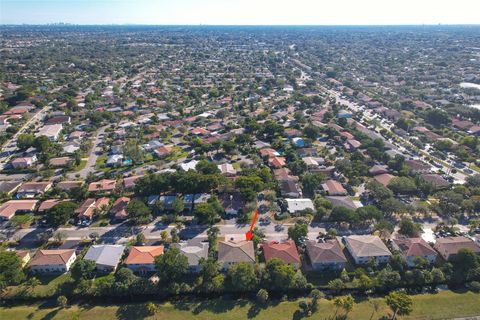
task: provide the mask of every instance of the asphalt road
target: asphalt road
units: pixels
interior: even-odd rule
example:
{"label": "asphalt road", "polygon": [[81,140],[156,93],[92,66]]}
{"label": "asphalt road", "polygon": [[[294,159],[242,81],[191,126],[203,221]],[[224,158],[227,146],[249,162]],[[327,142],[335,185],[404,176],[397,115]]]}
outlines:
{"label": "asphalt road", "polygon": [[86,179],[89,173],[95,171],[95,167],[96,161],[99,156],[97,153],[102,151],[102,148],[100,146],[103,140],[103,135],[106,129],[109,125],[102,127],[97,131],[92,149],[91,151],[85,167],[81,171],[71,173],[68,175],[69,179],[76,179],[77,175],[82,179]]}
{"label": "asphalt road", "polygon": [[[47,105],[31,117],[18,131],[18,132],[13,135],[11,139],[7,140],[1,147],[1,152],[7,151],[14,152],[18,151],[16,147],[16,142],[19,135],[24,133],[26,129],[30,127],[32,124],[35,126],[35,130],[40,124],[40,120],[43,120],[46,115],[51,108],[51,106]],[[0,158],[0,170],[3,170],[5,166],[11,158],[11,155],[6,155],[1,157]],[[15,147],[8,147],[12,145]]]}

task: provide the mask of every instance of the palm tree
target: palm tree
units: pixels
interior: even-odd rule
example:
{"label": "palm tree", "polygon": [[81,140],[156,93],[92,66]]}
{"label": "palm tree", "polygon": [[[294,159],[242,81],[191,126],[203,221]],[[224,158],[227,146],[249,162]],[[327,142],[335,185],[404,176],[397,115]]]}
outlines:
{"label": "palm tree", "polygon": [[377,300],[369,300],[369,304],[371,305],[373,310],[372,309],[372,313],[370,319],[371,320],[373,318],[374,314],[376,314],[378,311],[380,307],[380,302]]}
{"label": "palm tree", "polygon": [[25,284],[29,291],[33,291],[35,287],[41,284],[40,280],[39,280],[35,277],[31,277],[33,278],[29,278],[27,282]]}

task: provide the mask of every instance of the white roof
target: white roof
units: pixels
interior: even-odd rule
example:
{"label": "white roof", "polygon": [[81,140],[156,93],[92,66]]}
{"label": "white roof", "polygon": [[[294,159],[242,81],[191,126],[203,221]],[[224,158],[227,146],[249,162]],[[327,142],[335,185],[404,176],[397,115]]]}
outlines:
{"label": "white roof", "polygon": [[195,170],[196,166],[199,161],[195,160],[192,160],[192,161],[185,163],[181,163],[180,166],[184,171],[193,170]]}
{"label": "white roof", "polygon": [[314,210],[314,206],[312,201],[311,200],[307,198],[308,199],[285,199],[287,203],[288,209],[289,212],[292,213],[310,208],[310,209]]}

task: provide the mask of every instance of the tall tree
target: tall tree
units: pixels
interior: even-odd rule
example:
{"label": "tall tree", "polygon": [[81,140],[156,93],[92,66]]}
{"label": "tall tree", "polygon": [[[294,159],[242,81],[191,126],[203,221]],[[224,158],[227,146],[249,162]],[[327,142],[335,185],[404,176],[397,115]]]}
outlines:
{"label": "tall tree", "polygon": [[149,209],[142,201],[136,200],[131,200],[127,206],[126,210],[131,223],[135,225],[141,225],[149,223],[152,218],[152,215]]}
{"label": "tall tree", "polygon": [[406,315],[410,314],[413,310],[413,302],[412,298],[403,292],[395,291],[388,294],[385,299],[386,303],[390,308],[393,312],[392,320],[396,319],[397,315]]}
{"label": "tall tree", "polygon": [[296,223],[295,225],[288,228],[288,235],[289,239],[291,239],[298,245],[302,244],[305,239],[306,239],[308,232],[308,226],[304,224],[300,224]]}
{"label": "tall tree", "polygon": [[231,288],[237,291],[244,292],[252,291],[256,288],[258,281],[253,265],[245,262],[240,262],[230,267],[228,271],[229,284]]}
{"label": "tall tree", "polygon": [[188,260],[186,256],[182,254],[180,250],[175,247],[171,247],[165,254],[155,257],[155,266],[160,279],[162,283],[172,282],[175,283],[181,280],[186,273],[188,269]]}
{"label": "tall tree", "polygon": [[56,227],[67,223],[70,219],[74,217],[74,212],[77,207],[77,203],[65,201],[67,202],[62,202],[57,204],[46,212],[46,217],[47,221],[51,226]]}
{"label": "tall tree", "polygon": [[15,252],[11,251],[7,251],[3,249],[0,249],[0,284],[3,284],[4,286],[11,285],[16,285],[22,282],[25,278],[25,276],[20,258]]}

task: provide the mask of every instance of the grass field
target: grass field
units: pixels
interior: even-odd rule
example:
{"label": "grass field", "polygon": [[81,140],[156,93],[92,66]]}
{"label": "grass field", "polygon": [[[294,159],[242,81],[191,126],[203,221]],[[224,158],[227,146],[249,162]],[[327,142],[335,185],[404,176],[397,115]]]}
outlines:
{"label": "grass field", "polygon": [[[155,316],[147,316],[144,303],[104,306],[76,305],[63,309],[56,308],[46,305],[19,306],[11,308],[0,307],[0,319],[7,319],[100,319],[104,320],[117,319],[153,319],[186,320],[194,319],[205,320],[231,320],[244,319],[271,320],[302,319],[302,315],[298,313],[298,301],[290,301],[268,304],[264,309],[244,300],[235,301],[217,299],[196,303],[161,303]],[[434,295],[428,294],[414,296],[414,310],[411,315],[398,318],[408,320],[447,319],[477,315],[480,315],[480,295],[469,292],[463,293],[455,293],[448,290]],[[349,319],[378,319],[391,313],[381,298],[376,300],[380,301],[378,312],[374,312],[370,301],[358,301],[349,315]],[[319,311],[307,319],[322,319],[335,314],[336,310],[331,301],[321,300]],[[339,310],[339,314],[343,312]]]}

